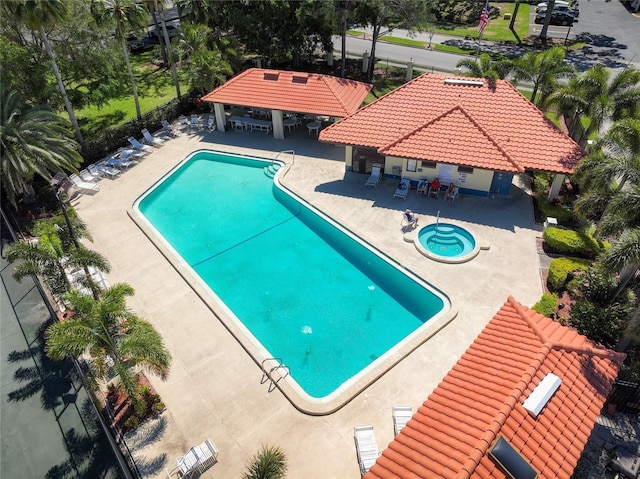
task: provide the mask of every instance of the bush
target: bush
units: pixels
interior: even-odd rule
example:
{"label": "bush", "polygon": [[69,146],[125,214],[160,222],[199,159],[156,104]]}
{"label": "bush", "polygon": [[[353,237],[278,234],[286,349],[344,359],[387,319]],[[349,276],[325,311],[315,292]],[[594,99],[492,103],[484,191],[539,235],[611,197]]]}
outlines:
{"label": "bush", "polygon": [[571,280],[572,278],[571,274],[576,271],[588,269],[591,265],[591,261],[577,258],[561,257],[563,258],[557,258],[551,261],[548,274],[547,283],[548,286],[551,291],[559,291],[563,290],[567,281]]}
{"label": "bush", "polygon": [[550,293],[544,293],[539,301],[534,305],[532,309],[537,312],[547,317],[551,317],[555,313],[558,300],[558,296],[554,294]]}
{"label": "bush", "polygon": [[595,258],[605,247],[604,243],[597,240],[590,235],[586,233],[570,230],[552,227],[547,227],[543,234],[543,238],[549,248],[557,253],[577,256],[589,258]]}
{"label": "bush", "polygon": [[571,315],[568,321],[569,325],[575,328],[590,339],[603,345],[608,348],[613,348],[622,336],[623,331],[633,312],[633,305],[626,301],[613,303],[604,308],[585,299],[578,299],[573,305],[571,309]]}
{"label": "bush", "polygon": [[134,415],[132,415],[123,423],[124,427],[130,430],[136,428],[139,424],[139,418]]}

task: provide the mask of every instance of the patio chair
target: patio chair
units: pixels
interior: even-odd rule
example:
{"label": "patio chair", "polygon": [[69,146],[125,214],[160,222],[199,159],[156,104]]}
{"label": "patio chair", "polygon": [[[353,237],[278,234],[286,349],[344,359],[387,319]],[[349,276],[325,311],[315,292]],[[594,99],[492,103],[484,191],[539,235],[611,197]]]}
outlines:
{"label": "patio chair", "polygon": [[171,137],[176,137],[178,133],[176,129],[165,119],[164,118],[161,122],[164,132]]}
{"label": "patio chair", "polygon": [[375,463],[380,454],[373,429],[373,425],[354,426],[354,437],[358,461],[360,468],[361,475],[366,474]]}
{"label": "patio chair", "polygon": [[215,118],[213,115],[209,115],[205,125],[205,128],[208,130],[215,130]]}
{"label": "patio chair", "polygon": [[85,181],[75,174],[71,174],[69,178],[77,190],[85,194],[94,194],[100,190],[98,183],[89,182]]}
{"label": "patio chair", "polygon": [[138,141],[138,140],[133,137],[129,137],[128,140],[131,145],[136,149],[140,151],[150,152],[154,150],[152,147],[148,145],[144,145]]}
{"label": "patio chair", "polygon": [[144,140],[145,141],[150,145],[155,147],[159,147],[163,145],[165,141],[159,138],[156,138],[149,132],[147,128],[143,128],[141,132],[142,132]]}
{"label": "patio chair", "polygon": [[365,184],[365,187],[369,186],[376,187],[377,187],[380,181],[382,173],[381,168],[383,167],[379,164],[373,164],[372,167],[371,173]]}
{"label": "patio chair", "polygon": [[401,198],[404,200],[406,199],[410,188],[410,179],[408,178],[402,178],[393,196],[395,198]]}
{"label": "patio chair", "polygon": [[196,129],[200,127],[200,120],[198,115],[196,114],[192,114],[191,117],[189,126],[191,127],[189,128],[196,128]]}
{"label": "patio chair", "polygon": [[179,122],[179,126],[181,130],[184,130],[188,128],[189,127],[189,123],[185,116],[183,115],[182,115],[178,118]]}
{"label": "patio chair", "polygon": [[394,427],[394,434],[398,435],[401,430],[412,417],[412,408],[409,406],[394,406],[392,411],[392,415]]}
{"label": "patio chair", "polygon": [[459,192],[459,188],[458,186],[454,186],[453,191],[449,193],[448,191],[445,195],[445,199],[450,201],[453,202],[458,196]]}

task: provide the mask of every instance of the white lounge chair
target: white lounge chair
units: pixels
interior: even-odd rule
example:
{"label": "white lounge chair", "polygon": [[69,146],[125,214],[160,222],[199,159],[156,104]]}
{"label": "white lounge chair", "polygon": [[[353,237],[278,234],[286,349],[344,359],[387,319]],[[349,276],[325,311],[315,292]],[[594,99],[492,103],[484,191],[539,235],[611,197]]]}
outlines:
{"label": "white lounge chair", "polygon": [[88,170],[89,169],[84,169],[79,172],[79,174],[80,178],[85,181],[90,182],[96,183],[101,179],[101,175],[98,173],[93,173]]}
{"label": "white lounge chair", "polygon": [[120,148],[117,153],[117,156],[122,159],[128,161],[140,161],[144,158],[147,153],[143,151],[137,150],[133,148]]}
{"label": "white lounge chair", "polygon": [[360,471],[362,475],[366,474],[375,463],[380,454],[373,429],[373,425],[355,426],[354,429],[354,437],[358,461],[360,467]]}
{"label": "white lounge chair", "polygon": [[179,122],[179,126],[181,130],[184,130],[188,128],[189,127],[189,123],[185,116],[183,115],[182,115],[178,118]]}
{"label": "white lounge chair", "polygon": [[205,125],[205,128],[208,130],[215,130],[215,118],[213,115],[209,115]]}
{"label": "white lounge chair", "polygon": [[164,144],[164,140],[163,140],[159,138],[155,138],[148,130],[149,129],[143,128],[142,131],[143,137],[146,142],[152,146],[156,147],[160,147]]}
{"label": "white lounge chair", "polygon": [[196,129],[200,127],[200,120],[198,115],[197,114],[193,114],[191,115],[190,124],[190,128],[196,128]]}
{"label": "white lounge chair", "polygon": [[148,145],[144,145],[138,141],[138,140],[133,137],[129,137],[128,140],[131,145],[136,149],[140,151],[144,151],[149,152],[153,151],[152,147]]}
{"label": "white lounge chair", "polygon": [[166,134],[172,137],[176,137],[178,133],[176,129],[165,119],[164,118],[161,122],[161,123]]}
{"label": "white lounge chair", "polygon": [[408,178],[402,178],[393,196],[395,198],[399,198],[406,199],[407,196],[410,189],[410,179]]}
{"label": "white lounge chair", "polygon": [[137,163],[133,162],[135,161],[117,159],[111,156],[109,156],[102,160],[102,163],[108,166],[122,170],[123,169],[127,169]]}
{"label": "white lounge chair", "polygon": [[99,185],[96,183],[86,181],[82,179],[78,176],[72,173],[69,178],[72,182],[76,189],[82,193],[89,194],[93,194],[99,191]]}
{"label": "white lounge chair", "polygon": [[453,191],[450,193],[445,193],[445,200],[448,200],[452,202],[458,197],[459,193],[459,188],[458,186],[454,186]]}
{"label": "white lounge chair", "polygon": [[394,432],[397,436],[401,430],[412,417],[412,408],[409,406],[394,406],[392,414],[394,427]]}
{"label": "white lounge chair", "polygon": [[88,169],[93,174],[98,174],[102,176],[108,176],[112,179],[120,174],[120,170],[109,166],[102,163],[98,163],[89,166]]}
{"label": "white lounge chair", "polygon": [[219,451],[211,439],[207,439],[206,441],[199,445],[192,447],[187,453],[176,460],[176,465],[172,468],[166,469],[167,477],[170,478],[174,473],[179,471],[182,478],[190,477],[194,472],[198,471],[202,473],[207,469],[217,462],[217,457]]}
{"label": "white lounge chair", "polygon": [[373,164],[372,167],[371,173],[365,184],[365,187],[370,186],[377,187],[380,181],[382,173],[382,166],[379,164]]}

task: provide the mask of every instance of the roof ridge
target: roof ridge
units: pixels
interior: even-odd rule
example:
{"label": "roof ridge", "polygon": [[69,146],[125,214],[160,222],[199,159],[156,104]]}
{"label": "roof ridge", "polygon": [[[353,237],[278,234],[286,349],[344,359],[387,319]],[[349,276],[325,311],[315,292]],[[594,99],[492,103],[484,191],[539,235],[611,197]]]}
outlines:
{"label": "roof ridge", "polygon": [[470,120],[495,146],[520,172],[524,172],[525,168],[520,165],[497,141],[480,123],[476,121],[474,117],[461,105],[459,105],[461,110]]}
{"label": "roof ridge", "polygon": [[[528,315],[521,304],[510,295],[507,300],[516,310],[516,311],[527,323],[544,344],[548,344],[552,349],[561,349],[570,352],[575,352],[609,359],[622,361],[626,358],[626,354],[619,352],[609,350],[605,348],[579,346],[574,344],[551,340],[542,330],[539,326],[537,322],[533,321],[532,316],[545,317],[536,311],[534,315]],[[581,338],[585,336],[580,334]]]}
{"label": "roof ridge", "polygon": [[[553,348],[553,344],[549,341],[543,341],[539,351],[534,356],[506,398],[489,424],[486,430],[476,444],[456,475],[456,479],[469,479],[493,442],[497,437],[506,421],[533,379],[549,353]],[[532,323],[521,304],[510,295],[507,301],[514,308],[516,312],[534,331],[537,336],[544,336],[541,330]]]}
{"label": "roof ridge", "polygon": [[325,84],[342,107],[346,115],[350,115],[347,109],[347,106],[340,96],[337,93],[333,87],[328,81],[328,79],[326,76],[322,75],[320,78]]}
{"label": "roof ridge", "polygon": [[383,152],[388,149],[396,145],[411,135],[415,134],[415,133],[431,124],[448,115],[457,109],[462,109],[461,105],[459,104],[445,111],[439,115],[429,120],[410,131],[404,135],[400,137],[388,144],[378,149],[378,151]]}

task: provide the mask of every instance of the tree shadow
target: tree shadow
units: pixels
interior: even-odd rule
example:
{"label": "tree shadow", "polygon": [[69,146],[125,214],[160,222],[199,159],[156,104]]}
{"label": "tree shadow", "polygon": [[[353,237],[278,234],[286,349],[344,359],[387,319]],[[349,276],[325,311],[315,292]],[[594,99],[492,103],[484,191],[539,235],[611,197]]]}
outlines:
{"label": "tree shadow", "polygon": [[74,387],[74,383],[80,380],[78,374],[71,361],[52,361],[45,353],[45,343],[44,334],[47,329],[55,320],[51,317],[42,324],[38,330],[36,339],[31,348],[21,351],[12,351],[6,356],[9,363],[29,362],[27,366],[20,366],[14,373],[13,382],[22,386],[7,393],[7,401],[15,403],[24,401],[40,393],[41,404],[45,411],[52,411],[56,408],[68,404],[70,399],[74,398],[77,392]]}

